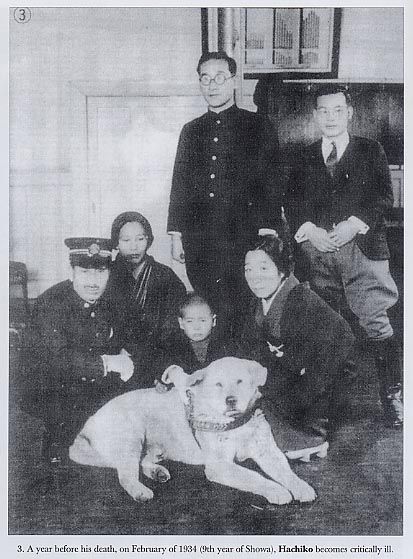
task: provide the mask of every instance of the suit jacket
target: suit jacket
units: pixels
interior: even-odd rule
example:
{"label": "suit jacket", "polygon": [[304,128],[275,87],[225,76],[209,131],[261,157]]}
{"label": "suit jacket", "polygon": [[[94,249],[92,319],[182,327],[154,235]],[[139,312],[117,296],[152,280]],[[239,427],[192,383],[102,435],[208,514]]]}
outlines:
{"label": "suit jacket", "polygon": [[[300,284],[292,274],[284,284],[272,303],[267,315],[263,314],[261,299],[255,299],[252,303],[249,315],[246,321],[241,341],[242,345],[251,357],[269,369],[267,384],[268,393],[277,392],[280,385],[290,397],[295,398],[305,407],[322,394],[328,392],[342,374],[345,367],[350,367],[354,343],[354,337],[347,322],[316,294],[309,287],[307,283]],[[271,351],[275,347],[279,349]]]}
{"label": "suit jacket", "polygon": [[372,260],[381,260],[390,258],[386,237],[385,216],[393,205],[393,195],[390,174],[387,159],[382,147],[378,142],[362,137],[350,136],[350,141],[335,169],[333,179],[328,172],[323,159],[320,140],[304,149],[302,155],[295,164],[289,189],[286,196],[286,213],[293,235],[302,224],[309,221],[328,230],[341,221],[345,220],[352,215],[359,218],[370,227],[366,235],[357,235],[356,242],[363,253]]}
{"label": "suit jacket", "polygon": [[240,253],[244,250],[247,240],[255,237],[260,227],[278,228],[281,217],[281,195],[278,185],[278,145],[269,121],[261,115],[233,106],[218,114],[210,111],[183,126],[179,141],[173,174],[168,220],[168,231],[182,232],[185,251],[205,240],[215,242],[217,249],[227,243],[236,248],[242,246]]}

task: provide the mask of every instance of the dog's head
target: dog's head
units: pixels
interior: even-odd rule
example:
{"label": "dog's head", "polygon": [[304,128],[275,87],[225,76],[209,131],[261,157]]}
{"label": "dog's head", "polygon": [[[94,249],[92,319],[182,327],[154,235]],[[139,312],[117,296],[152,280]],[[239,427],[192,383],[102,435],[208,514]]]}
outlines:
{"label": "dog's head", "polygon": [[251,409],[256,401],[261,395],[257,388],[265,384],[267,376],[267,370],[257,362],[233,357],[227,357],[215,361],[205,368],[195,372],[191,375],[186,375],[180,367],[171,367],[164,372],[163,380],[167,382],[173,382],[178,390],[184,402],[188,401],[188,390],[193,396],[194,415],[212,417],[236,418],[244,414],[247,410]]}

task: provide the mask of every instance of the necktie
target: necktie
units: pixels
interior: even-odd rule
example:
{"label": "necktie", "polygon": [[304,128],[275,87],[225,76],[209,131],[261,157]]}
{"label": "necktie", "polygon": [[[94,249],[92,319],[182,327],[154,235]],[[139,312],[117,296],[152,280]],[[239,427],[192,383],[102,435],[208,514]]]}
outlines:
{"label": "necktie", "polygon": [[335,142],[332,142],[332,149],[326,160],[326,166],[328,171],[331,176],[333,176],[334,172],[335,165],[337,164],[337,150]]}

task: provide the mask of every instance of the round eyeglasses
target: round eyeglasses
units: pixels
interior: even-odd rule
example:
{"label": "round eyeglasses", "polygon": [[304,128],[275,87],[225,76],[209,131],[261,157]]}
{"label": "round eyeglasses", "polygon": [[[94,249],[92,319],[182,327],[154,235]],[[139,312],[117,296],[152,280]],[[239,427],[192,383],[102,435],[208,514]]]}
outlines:
{"label": "round eyeglasses", "polygon": [[222,85],[228,80],[234,77],[233,75],[227,76],[226,75],[222,73],[218,73],[215,77],[212,77],[207,74],[203,74],[199,79],[200,83],[204,86],[209,86],[211,82],[215,82],[215,84],[219,86]]}
{"label": "round eyeglasses", "polygon": [[322,107],[318,107],[316,111],[319,117],[325,118],[328,116],[336,117],[340,118],[341,117],[345,114],[347,113],[347,107],[338,107],[331,109],[332,110]]}

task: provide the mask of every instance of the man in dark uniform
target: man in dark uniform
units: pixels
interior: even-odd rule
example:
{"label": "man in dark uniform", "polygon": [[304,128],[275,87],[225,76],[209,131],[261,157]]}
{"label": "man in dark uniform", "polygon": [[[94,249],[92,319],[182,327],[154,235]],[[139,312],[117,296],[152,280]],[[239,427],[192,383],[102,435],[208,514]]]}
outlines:
{"label": "man in dark uniform", "polygon": [[380,384],[380,394],[387,421],[392,427],[400,427],[403,422],[403,407],[401,397],[402,369],[401,352],[386,311],[397,302],[398,294],[395,283],[389,272],[389,251],[386,238],[385,215],[394,203],[388,163],[382,146],[375,141],[347,134],[353,111],[348,92],[340,86],[330,84],[318,90],[315,99],[314,118],[322,133],[322,139],[309,146],[296,164],[294,176],[286,201],[286,214],[298,245],[298,257],[304,261],[304,269],[308,266],[311,286],[334,307],[339,308],[343,299],[357,317],[375,357]]}
{"label": "man in dark uniform", "polygon": [[64,240],[68,248],[73,277],[46,290],[36,301],[25,346],[26,360],[26,391],[22,406],[25,411],[43,420],[45,427],[43,442],[43,457],[51,463],[60,463],[67,455],[67,450],[86,419],[108,400],[125,390],[125,384],[133,374],[134,366],[129,355],[122,347],[121,334],[114,321],[107,302],[102,297],[108,281],[111,262],[111,240],[96,238],[72,238]]}
{"label": "man in dark uniform", "polygon": [[179,139],[173,175],[168,221],[168,230],[172,238],[172,255],[175,260],[185,262],[188,277],[194,289],[208,300],[218,315],[218,322],[224,318],[229,322],[234,321],[234,312],[242,310],[247,290],[243,277],[243,261],[247,247],[260,228],[278,229],[281,222],[281,198],[277,190],[277,170],[278,144],[268,120],[261,115],[238,108],[234,102],[236,62],[224,52],[210,52],[202,55],[197,66],[201,92],[208,105],[208,112],[185,125]]}

